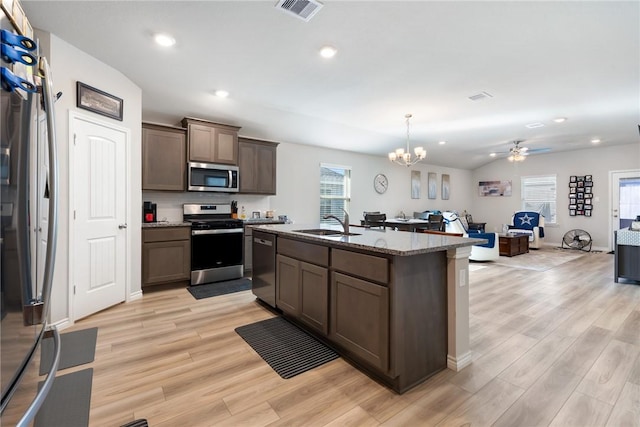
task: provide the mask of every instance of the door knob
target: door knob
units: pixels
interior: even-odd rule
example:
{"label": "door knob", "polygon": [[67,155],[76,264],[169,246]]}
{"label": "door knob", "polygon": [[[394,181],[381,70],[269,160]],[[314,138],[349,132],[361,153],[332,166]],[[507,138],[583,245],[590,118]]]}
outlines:
{"label": "door knob", "polygon": [[127,224],[125,223],[123,224],[121,224],[117,227],[120,229],[125,229],[127,228]]}

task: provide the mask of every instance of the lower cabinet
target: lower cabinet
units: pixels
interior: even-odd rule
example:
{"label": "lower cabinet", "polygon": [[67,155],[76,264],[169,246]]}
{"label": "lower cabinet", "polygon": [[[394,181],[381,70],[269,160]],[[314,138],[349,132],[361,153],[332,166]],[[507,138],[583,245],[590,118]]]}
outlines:
{"label": "lower cabinet", "polygon": [[357,357],[383,372],[387,372],[389,368],[389,291],[387,287],[333,271],[331,281],[331,298],[330,329],[329,338]]}
{"label": "lower cabinet", "polygon": [[191,245],[191,231],[189,227],[161,227],[157,228],[146,228],[142,230],[142,287],[146,286],[185,281],[190,281]]}
{"label": "lower cabinet", "polygon": [[328,268],[319,266],[278,254],[277,258],[276,277],[276,305],[285,313],[294,317],[324,335],[328,335]]}

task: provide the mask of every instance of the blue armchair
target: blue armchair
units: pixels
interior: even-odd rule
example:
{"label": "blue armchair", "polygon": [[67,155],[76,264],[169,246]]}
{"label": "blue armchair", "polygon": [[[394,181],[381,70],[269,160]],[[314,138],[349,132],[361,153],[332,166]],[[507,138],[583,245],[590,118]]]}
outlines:
{"label": "blue armchair", "polygon": [[544,239],[544,216],[539,213],[531,211],[516,211],[512,217],[509,232],[529,234],[529,248],[537,249],[541,247]]}

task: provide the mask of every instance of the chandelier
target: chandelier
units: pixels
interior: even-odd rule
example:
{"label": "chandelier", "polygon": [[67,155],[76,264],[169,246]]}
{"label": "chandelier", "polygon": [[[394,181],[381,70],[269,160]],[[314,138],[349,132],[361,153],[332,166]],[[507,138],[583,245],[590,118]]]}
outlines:
{"label": "chandelier", "polygon": [[416,157],[414,159],[410,151],[410,119],[412,116],[412,114],[406,114],[405,116],[407,129],[406,146],[406,151],[402,148],[397,148],[394,152],[390,152],[388,155],[389,160],[398,164],[409,167],[421,160],[425,159],[427,154],[426,150],[422,147],[415,147],[414,152]]}
{"label": "chandelier", "polygon": [[509,155],[507,159],[512,162],[520,162],[525,160],[527,154],[528,148],[526,147],[520,147],[519,145],[519,141],[516,141],[514,147],[510,148],[509,153]]}

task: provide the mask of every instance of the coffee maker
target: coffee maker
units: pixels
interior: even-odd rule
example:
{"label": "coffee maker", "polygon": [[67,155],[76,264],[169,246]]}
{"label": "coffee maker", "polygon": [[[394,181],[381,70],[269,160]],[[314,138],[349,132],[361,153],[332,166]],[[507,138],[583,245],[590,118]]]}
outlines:
{"label": "coffee maker", "polygon": [[146,223],[152,223],[157,221],[156,210],[156,204],[148,201],[145,201],[143,205],[143,222]]}

